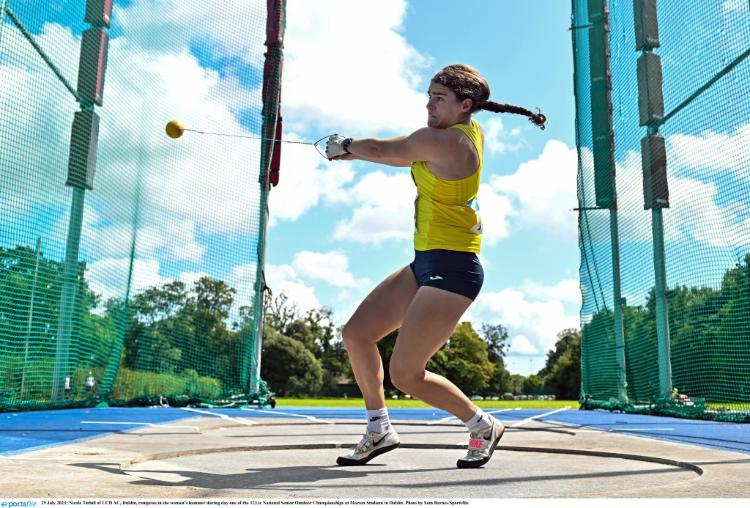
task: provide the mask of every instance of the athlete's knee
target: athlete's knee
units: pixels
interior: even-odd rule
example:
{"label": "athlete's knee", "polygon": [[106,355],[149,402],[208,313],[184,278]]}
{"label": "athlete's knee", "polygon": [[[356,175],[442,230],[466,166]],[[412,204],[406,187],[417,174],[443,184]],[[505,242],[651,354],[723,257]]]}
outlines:
{"label": "athlete's knee", "polygon": [[424,379],[425,372],[424,369],[401,361],[392,357],[389,366],[389,373],[392,384],[401,391],[407,393],[411,393],[414,387]]}
{"label": "athlete's knee", "polygon": [[357,323],[349,320],[342,329],[342,338],[344,345],[347,350],[360,344],[374,341],[370,338],[368,338],[366,331]]}

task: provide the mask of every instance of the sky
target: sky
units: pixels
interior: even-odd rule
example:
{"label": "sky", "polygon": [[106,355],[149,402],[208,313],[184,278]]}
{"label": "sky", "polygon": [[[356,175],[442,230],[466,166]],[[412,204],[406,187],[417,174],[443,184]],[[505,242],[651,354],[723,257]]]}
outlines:
{"label": "sky", "polygon": [[[431,75],[447,64],[466,63],[478,69],[490,82],[492,100],[543,110],[549,125],[543,132],[518,115],[478,113],[486,141],[479,204],[485,230],[480,258],[485,268],[484,288],[463,318],[476,326],[502,324],[509,332],[508,366],[511,372],[527,375],[541,369],[561,330],[580,326],[579,250],[577,245],[575,115],[569,0],[404,0],[354,1],[288,0],[282,99],[284,139],[310,142],[334,132],[350,137],[390,137],[410,133],[426,124],[426,92]],[[174,117],[194,129],[249,135],[258,134],[265,30],[265,1],[123,0],[115,2],[101,127],[95,190],[87,193],[81,249],[91,287],[104,297],[125,296],[131,242],[137,240],[130,294],[177,279],[190,283],[205,275],[224,280],[237,289],[237,302],[247,303],[252,294],[258,208],[257,169],[259,142],[243,138],[186,136],[176,142],[164,136],[164,124]],[[280,185],[270,192],[265,280],[275,294],[285,293],[302,311],[323,306],[332,309],[335,324],[343,325],[372,287],[413,259],[412,239],[414,186],[407,169],[362,162],[328,162],[308,145],[284,144]],[[70,204],[70,189],[65,187],[71,118],[78,105],[6,17],[0,27],[0,80],[12,93],[0,95],[0,244],[33,246],[39,236],[46,256],[63,259]],[[709,106],[697,101],[697,113],[681,116],[666,129],[673,207],[664,214],[669,256],[681,262],[668,271],[668,283],[718,284],[726,267],[732,267],[750,239],[750,219],[740,186],[747,182],[749,124],[736,114],[709,115]],[[744,0],[722,0],[710,9],[662,10],[665,44],[675,49],[664,58],[666,107],[672,107],[743,49],[747,33],[737,29],[750,14]],[[623,132],[621,125],[633,125],[635,71],[616,75],[615,120],[622,140],[616,147],[621,233],[625,298],[641,304],[650,288],[650,218],[643,210],[638,127]],[[12,0],[9,4],[67,79],[75,84],[85,5],[80,0],[54,0],[41,10],[36,0]],[[615,61],[631,65],[635,59],[630,30],[616,26]],[[746,63],[711,91],[736,97],[748,72]],[[697,62],[690,55],[708,46],[716,57]],[[679,21],[710,28],[686,36]],[[583,166],[591,167],[591,151],[581,149]],[[598,215],[599,224],[607,232],[607,215]],[[707,256],[716,264],[707,270]]]}

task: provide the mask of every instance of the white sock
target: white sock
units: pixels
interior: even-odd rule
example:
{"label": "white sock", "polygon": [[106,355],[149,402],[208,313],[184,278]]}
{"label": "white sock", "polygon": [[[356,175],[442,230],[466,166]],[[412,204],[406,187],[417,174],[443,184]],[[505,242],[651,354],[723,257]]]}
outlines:
{"label": "white sock", "polygon": [[387,407],[375,410],[367,410],[367,430],[370,432],[382,433],[387,431],[390,425]]}
{"label": "white sock", "polygon": [[491,428],[492,422],[492,416],[485,413],[482,409],[478,409],[474,416],[468,420],[463,422],[472,433],[479,431],[487,430]]}

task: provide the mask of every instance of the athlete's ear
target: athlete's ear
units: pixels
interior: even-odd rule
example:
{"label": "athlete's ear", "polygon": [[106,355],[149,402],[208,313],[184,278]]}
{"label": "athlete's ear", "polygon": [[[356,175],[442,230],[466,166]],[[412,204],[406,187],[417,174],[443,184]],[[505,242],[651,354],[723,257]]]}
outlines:
{"label": "athlete's ear", "polygon": [[461,108],[462,112],[470,112],[473,106],[473,101],[471,98],[467,98],[463,100],[461,104]]}

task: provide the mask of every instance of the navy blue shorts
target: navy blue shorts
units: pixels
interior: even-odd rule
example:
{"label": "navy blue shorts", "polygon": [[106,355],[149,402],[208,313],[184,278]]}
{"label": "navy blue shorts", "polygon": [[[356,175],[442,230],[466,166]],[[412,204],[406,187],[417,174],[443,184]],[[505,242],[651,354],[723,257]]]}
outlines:
{"label": "navy blue shorts", "polygon": [[465,296],[472,300],[476,298],[483,284],[484,274],[482,266],[476,254],[469,252],[436,249],[424,251],[415,251],[415,259],[410,265],[419,286],[427,286],[434,287]]}

